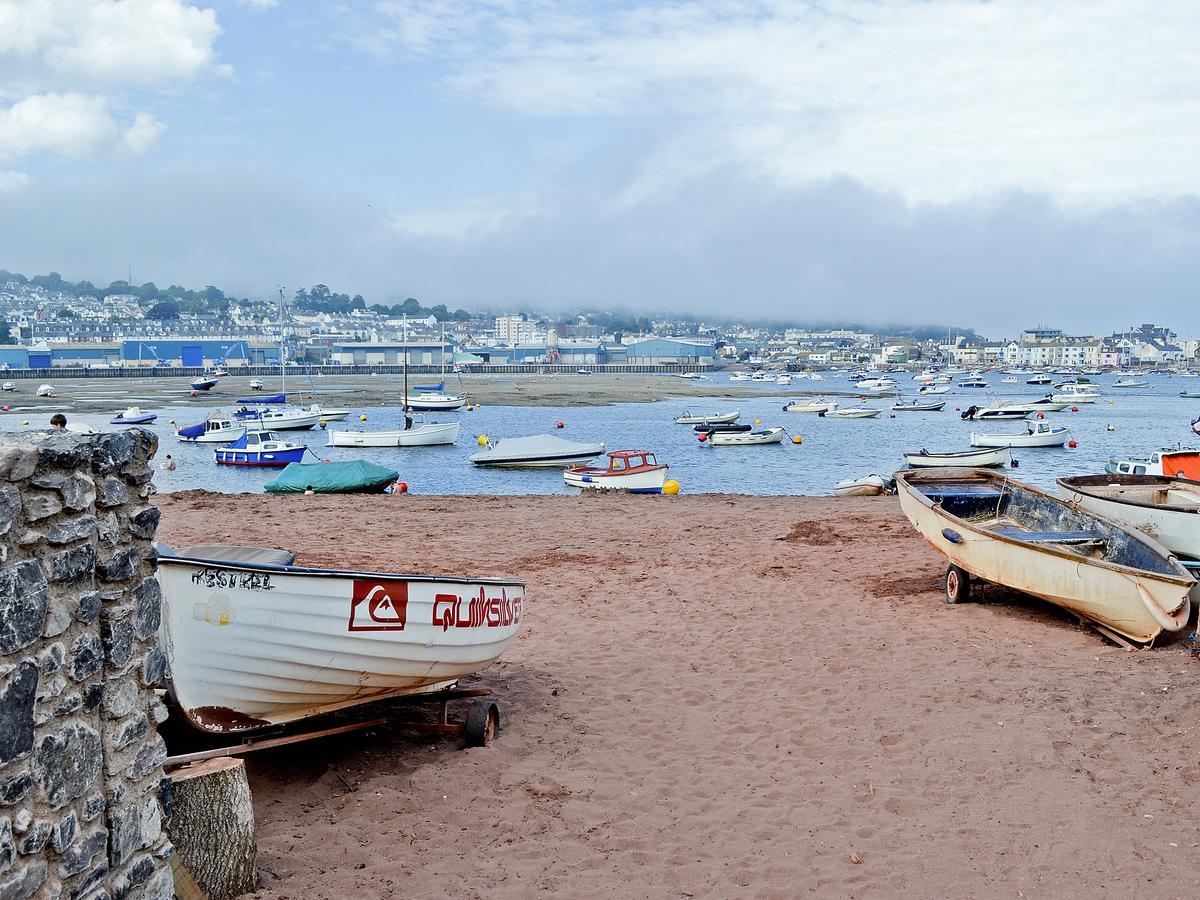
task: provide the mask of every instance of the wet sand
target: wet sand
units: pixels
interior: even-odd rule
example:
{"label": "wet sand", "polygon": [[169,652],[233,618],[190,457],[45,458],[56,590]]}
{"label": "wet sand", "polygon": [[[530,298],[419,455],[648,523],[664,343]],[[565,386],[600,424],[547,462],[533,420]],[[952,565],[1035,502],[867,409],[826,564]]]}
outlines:
{"label": "wet sand", "polygon": [[1048,604],[992,588],[978,602],[948,607],[939,589],[944,562],[911,531],[893,498],[626,497],[516,498],[226,496],[189,492],[163,497],[159,537],[177,545],[226,541],[294,548],[304,563],[401,571],[515,576],[528,579],[526,623],[508,655],[472,682],[495,689],[505,719],[502,739],[477,750],[396,727],[249,756],[259,834],[260,897],[301,898],[433,896],[720,897],[1183,897],[1200,891],[1200,776],[1195,765],[1193,683],[1200,671],[1181,638],[1153,650],[1126,654]]}

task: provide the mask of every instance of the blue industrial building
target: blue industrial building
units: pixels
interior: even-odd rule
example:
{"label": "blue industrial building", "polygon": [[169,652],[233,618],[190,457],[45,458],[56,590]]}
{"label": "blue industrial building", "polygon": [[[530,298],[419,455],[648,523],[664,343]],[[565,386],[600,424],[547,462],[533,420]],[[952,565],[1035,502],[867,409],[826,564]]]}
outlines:
{"label": "blue industrial building", "polygon": [[715,357],[715,345],[713,341],[676,338],[655,338],[628,343],[628,363],[638,365],[682,364],[687,365],[711,365]]}
{"label": "blue industrial building", "polygon": [[29,368],[29,350],[23,347],[13,346],[0,346],[0,367],[9,368]]}
{"label": "blue industrial building", "polygon": [[409,365],[438,365],[452,365],[453,349],[452,343],[410,341],[406,344],[402,342],[372,342],[331,344],[329,352],[330,362],[335,365],[403,365],[406,346]]}
{"label": "blue industrial building", "polygon": [[242,340],[186,339],[149,339],[127,340],[122,343],[120,357],[122,365],[148,365],[163,364],[188,367],[203,367],[219,363],[227,365],[279,365],[279,345]]}

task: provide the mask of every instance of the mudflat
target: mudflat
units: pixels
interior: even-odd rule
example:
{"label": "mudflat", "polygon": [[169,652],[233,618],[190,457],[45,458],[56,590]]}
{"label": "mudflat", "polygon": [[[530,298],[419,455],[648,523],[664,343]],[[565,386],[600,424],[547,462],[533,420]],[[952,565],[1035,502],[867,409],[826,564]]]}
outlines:
{"label": "mudflat", "polygon": [[[158,537],[178,545],[221,541],[293,548],[305,564],[392,571],[517,576],[529,581],[522,633],[502,661],[470,682],[494,689],[504,717],[502,737],[487,748],[464,751],[457,742],[394,726],[248,756],[258,827],[262,898],[451,896],[794,897],[1007,897],[1192,896],[1200,889],[1200,781],[1195,756],[1193,685],[1200,670],[1182,637],[1149,651],[1126,653],[1050,605],[994,588],[978,592],[978,602],[948,607],[939,588],[945,562],[910,529],[893,498],[639,497],[278,497],[188,492],[155,498],[164,513]],[[387,703],[361,708],[365,717],[393,712]]]}

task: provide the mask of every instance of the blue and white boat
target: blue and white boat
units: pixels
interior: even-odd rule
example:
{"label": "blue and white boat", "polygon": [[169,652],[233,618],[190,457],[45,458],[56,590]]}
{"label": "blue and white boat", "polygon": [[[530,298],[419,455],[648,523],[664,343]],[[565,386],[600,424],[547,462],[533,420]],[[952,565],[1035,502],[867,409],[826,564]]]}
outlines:
{"label": "blue and white boat", "polygon": [[176,432],[177,439],[184,442],[204,442],[225,443],[232,442],[244,434],[245,430],[244,424],[224,415],[213,415],[201,423],[194,425],[178,428]]}
{"label": "blue and white boat", "polygon": [[123,413],[119,414],[110,420],[111,424],[118,425],[139,425],[152,423],[157,418],[156,414],[141,411],[138,407],[129,407]]}
{"label": "blue and white boat", "polygon": [[253,467],[270,467],[281,468],[291,463],[301,461],[308,449],[306,445],[292,443],[282,439],[269,431],[246,431],[230,445],[214,449],[214,456],[216,464]]}
{"label": "blue and white boat", "polygon": [[197,391],[207,391],[214,387],[218,383],[215,377],[204,376],[191,381],[191,389]]}

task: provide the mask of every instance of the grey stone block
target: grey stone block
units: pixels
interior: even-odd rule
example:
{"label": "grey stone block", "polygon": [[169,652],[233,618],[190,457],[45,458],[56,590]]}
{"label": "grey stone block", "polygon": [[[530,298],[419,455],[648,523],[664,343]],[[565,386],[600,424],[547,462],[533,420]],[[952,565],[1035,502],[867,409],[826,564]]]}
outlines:
{"label": "grey stone block", "polygon": [[61,858],[58,869],[60,874],[68,877],[84,871],[95,857],[106,849],[108,838],[108,831],[102,827],[96,827],[81,839],[76,841]]}
{"label": "grey stone block", "polygon": [[96,565],[96,573],[98,577],[107,581],[122,581],[130,579],[139,572],[141,559],[136,549],[131,547],[99,561]]}
{"label": "grey stone block", "polygon": [[73,680],[77,682],[83,681],[100,670],[103,664],[104,656],[101,642],[97,636],[88,632],[79,637],[72,649],[71,659],[68,668],[68,673]]}
{"label": "grey stone block", "polygon": [[47,864],[41,860],[37,860],[16,871],[4,880],[0,880],[0,897],[15,900],[26,900],[34,895],[45,882],[47,877]]}
{"label": "grey stone block", "polygon": [[167,674],[167,659],[165,654],[159,647],[155,646],[148,651],[145,657],[143,665],[143,684],[149,687],[157,686],[162,683]]}
{"label": "grey stone block", "polygon": [[0,781],[0,805],[12,805],[23,799],[29,794],[32,786],[32,779],[28,772],[21,772]]}
{"label": "grey stone block", "polygon": [[22,509],[20,493],[17,488],[10,486],[2,486],[0,490],[0,535],[6,534],[17,520]]}
{"label": "grey stone block", "polygon": [[10,481],[22,481],[33,475],[36,470],[38,455],[35,449],[27,447],[9,447],[0,452],[0,478],[6,479]]}
{"label": "grey stone block", "polygon": [[38,653],[37,659],[40,671],[44,674],[53,674],[60,669],[65,659],[66,652],[63,643],[55,641]]}
{"label": "grey stone block", "polygon": [[102,615],[100,631],[102,641],[109,664],[119,669],[123,667],[131,660],[134,636],[132,623],[125,617],[117,618]]}
{"label": "grey stone block", "polygon": [[46,538],[51,544],[66,544],[92,537],[96,530],[96,521],[94,516],[87,515],[73,518],[56,524],[47,529]]}
{"label": "grey stone block", "polygon": [[7,816],[0,818],[0,875],[11,868],[17,857],[17,848],[13,836],[11,821]]}
{"label": "grey stone block", "polygon": [[68,848],[75,839],[79,830],[78,818],[74,810],[71,810],[56,823],[51,831],[50,842],[52,848],[56,853],[61,854]]}
{"label": "grey stone block", "polygon": [[158,633],[161,622],[161,614],[162,592],[157,578],[151,577],[142,581],[131,593],[135,609],[133,619],[135,634],[145,641]]}
{"label": "grey stone block", "polygon": [[97,474],[108,474],[133,461],[136,443],[132,432],[120,432],[104,434],[94,440],[91,457],[92,471]]}
{"label": "grey stone block", "polygon": [[26,560],[0,569],[0,653],[9,654],[30,644],[42,633],[49,596],[48,586],[40,566],[34,560]]}
{"label": "grey stone block", "polygon": [[88,542],[47,556],[45,562],[48,579],[52,582],[74,582],[91,576],[96,566],[96,547]]}
{"label": "grey stone block", "polygon": [[94,787],[101,772],[102,754],[100,738],[96,731],[79,722],[72,722],[41,738],[34,752],[32,764],[33,778],[52,809],[57,809]]}
{"label": "grey stone block", "polygon": [[34,727],[33,714],[39,679],[38,666],[31,660],[26,660],[19,664],[0,689],[0,766],[4,764],[33,749]]}
{"label": "grey stone block", "polygon": [[76,614],[78,621],[83,624],[89,624],[97,618],[101,610],[102,604],[101,594],[97,591],[85,592],[80,598],[79,608]]}
{"label": "grey stone block", "polygon": [[159,523],[161,514],[157,507],[147,506],[129,514],[129,524],[131,533],[138,538],[152,539]]}
{"label": "grey stone block", "polygon": [[144,743],[136,756],[132,770],[132,778],[140,780],[160,767],[167,757],[167,749],[165,743],[157,734],[153,734],[148,741]]}
{"label": "grey stone block", "polygon": [[36,820],[18,845],[19,855],[26,856],[40,853],[46,846],[53,830],[52,823],[46,820]]}
{"label": "grey stone block", "polygon": [[62,511],[63,505],[59,498],[50,493],[27,493],[24,498],[24,508],[27,521],[34,522],[57,514]]}
{"label": "grey stone block", "polygon": [[104,507],[118,506],[127,502],[129,498],[128,490],[123,481],[112,476],[106,476],[96,483],[97,494],[96,499],[97,506]]}

